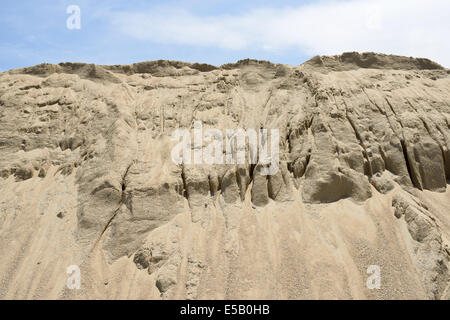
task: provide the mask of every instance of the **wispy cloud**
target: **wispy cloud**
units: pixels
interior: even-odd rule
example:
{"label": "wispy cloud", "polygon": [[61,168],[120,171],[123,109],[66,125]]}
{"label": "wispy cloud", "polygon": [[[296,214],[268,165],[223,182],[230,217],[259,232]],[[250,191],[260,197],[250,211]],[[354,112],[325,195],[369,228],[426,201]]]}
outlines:
{"label": "wispy cloud", "polygon": [[[278,1],[258,0],[126,0],[40,0],[38,5],[33,5],[26,1],[3,1],[0,12],[0,28],[5,31],[0,34],[0,69],[4,70],[47,62],[78,61],[102,64],[123,64],[148,60],[165,59],[210,63],[217,65],[249,57],[283,63],[298,64],[315,55],[338,54],[345,51],[372,51],[430,58],[450,68],[450,0],[282,0]],[[66,28],[67,6],[77,4],[81,9],[81,30],[70,30]]]}
{"label": "wispy cloud", "polygon": [[161,7],[147,10],[109,13],[108,20],[114,30],[134,39],[162,44],[175,45],[201,46],[233,50],[261,50],[269,52],[280,52],[294,49],[303,54],[335,54],[347,51],[372,51],[430,58],[450,67],[450,0],[359,0],[337,1],[326,0],[296,7],[272,8],[257,8],[238,15],[197,15],[189,11]]}

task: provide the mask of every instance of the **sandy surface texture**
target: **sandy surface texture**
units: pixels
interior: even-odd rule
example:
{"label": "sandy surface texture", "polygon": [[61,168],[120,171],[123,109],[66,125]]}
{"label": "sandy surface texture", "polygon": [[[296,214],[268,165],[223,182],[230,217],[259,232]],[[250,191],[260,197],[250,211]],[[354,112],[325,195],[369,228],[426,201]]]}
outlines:
{"label": "sandy surface texture", "polygon": [[[222,66],[166,61],[143,62],[132,65],[102,66],[79,63],[44,64],[0,73],[0,299],[450,299],[450,71],[429,60],[369,53],[346,53],[339,56],[316,57],[297,67],[247,59]],[[193,129],[195,121],[201,121],[204,129],[279,129],[280,168],[275,175],[262,175],[263,164],[175,164],[170,155],[176,143],[170,139],[175,129]],[[67,288],[69,266],[80,267],[80,290]],[[377,288],[372,288],[373,270],[379,270]],[[206,141],[196,149],[208,148]]]}

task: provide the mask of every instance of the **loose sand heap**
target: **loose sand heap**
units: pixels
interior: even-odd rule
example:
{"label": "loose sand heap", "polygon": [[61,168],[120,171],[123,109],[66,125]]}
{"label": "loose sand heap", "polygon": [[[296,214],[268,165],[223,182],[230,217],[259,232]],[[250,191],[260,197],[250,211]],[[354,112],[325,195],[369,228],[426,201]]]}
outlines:
{"label": "loose sand heap", "polygon": [[[100,66],[77,63],[47,64],[0,73],[0,299],[319,299],[450,299],[450,71],[428,60],[368,53],[347,53],[339,56],[317,57],[296,67],[249,59],[219,67],[170,61],[154,61],[121,66]],[[173,143],[170,138],[174,128],[191,128],[194,120],[202,120],[204,128],[275,128],[280,130],[280,171],[274,176],[261,176],[259,165],[175,165],[170,156]],[[67,288],[67,267],[77,264],[81,271],[81,290]],[[368,267],[380,266],[380,289],[368,289]]]}

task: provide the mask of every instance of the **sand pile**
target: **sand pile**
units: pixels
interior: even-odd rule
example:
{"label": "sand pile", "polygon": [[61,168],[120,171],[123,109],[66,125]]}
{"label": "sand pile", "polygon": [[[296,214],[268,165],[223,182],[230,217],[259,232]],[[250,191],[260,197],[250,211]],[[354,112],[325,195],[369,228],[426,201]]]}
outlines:
{"label": "sand pile", "polygon": [[[135,299],[306,299],[335,298],[374,299],[450,299],[450,72],[430,60],[366,53],[346,53],[335,57],[316,57],[297,67],[247,59],[220,67],[171,61],[155,61],[122,66],[101,66],[78,63],[46,64],[0,73],[0,299],[72,299],[76,298]],[[276,175],[261,175],[262,164],[175,165],[171,157],[173,131],[182,128],[192,129],[195,121],[201,121],[204,129],[279,129],[280,166]],[[67,268],[74,265],[80,268],[81,285],[79,291],[67,288]],[[375,289],[368,288],[369,266],[380,267],[380,287]]]}

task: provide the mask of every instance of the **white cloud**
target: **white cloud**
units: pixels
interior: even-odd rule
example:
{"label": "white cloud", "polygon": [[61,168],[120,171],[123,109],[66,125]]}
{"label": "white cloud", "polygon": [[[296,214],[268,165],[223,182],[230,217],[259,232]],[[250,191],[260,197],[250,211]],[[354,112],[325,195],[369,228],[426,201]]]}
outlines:
{"label": "white cloud", "polygon": [[371,51],[429,58],[450,67],[450,0],[358,0],[338,1],[326,0],[298,7],[286,8],[258,8],[239,15],[197,16],[187,11],[160,8],[146,12],[138,12],[116,13],[111,15],[114,26],[126,35],[134,38],[157,43],[214,47],[235,50],[251,49],[280,52],[293,49],[306,54],[337,54],[346,51]]}

